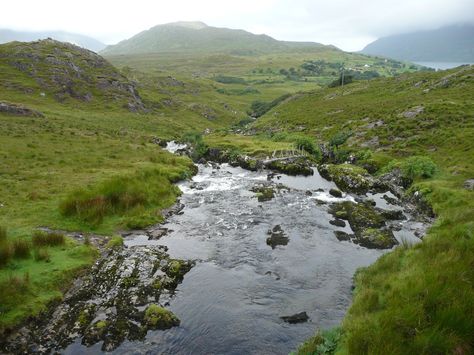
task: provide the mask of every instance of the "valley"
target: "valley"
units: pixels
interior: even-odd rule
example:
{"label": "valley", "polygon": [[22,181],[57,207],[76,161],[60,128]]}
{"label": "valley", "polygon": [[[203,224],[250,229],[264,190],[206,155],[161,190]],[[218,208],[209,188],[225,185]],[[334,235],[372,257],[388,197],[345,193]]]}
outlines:
{"label": "valley", "polygon": [[[242,31],[214,28],[198,22],[156,26],[171,36],[156,45],[146,31],[98,54],[57,40],[0,44],[0,350],[6,353],[96,353],[103,350],[122,354],[137,349],[159,353],[324,353],[351,354],[374,353],[469,353],[473,350],[474,212],[473,198],[474,159],[474,69],[469,65],[436,72],[411,63],[353,53],[314,43],[284,42]],[[300,324],[288,324],[282,317],[295,315],[306,312]],[[188,33],[205,29],[207,35],[193,37]],[[174,141],[184,145],[167,150]]]}

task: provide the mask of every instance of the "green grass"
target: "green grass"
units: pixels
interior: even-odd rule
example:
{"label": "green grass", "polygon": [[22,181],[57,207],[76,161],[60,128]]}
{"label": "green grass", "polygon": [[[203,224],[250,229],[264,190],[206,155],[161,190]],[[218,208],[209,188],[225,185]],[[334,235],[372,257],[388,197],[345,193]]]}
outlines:
{"label": "green grass", "polygon": [[[417,354],[472,353],[474,349],[474,192],[463,189],[463,181],[474,176],[474,103],[472,98],[474,93],[473,68],[465,67],[437,73],[420,73],[351,84],[343,88],[327,89],[305,94],[276,107],[250,126],[264,137],[272,137],[281,133],[296,132],[307,135],[317,142],[327,144],[338,139],[337,135],[345,131],[353,133],[338,149],[358,154],[362,165],[369,162],[382,171],[398,167],[406,177],[414,181],[407,194],[416,192],[431,204],[436,214],[436,222],[422,242],[414,246],[405,245],[382,257],[370,267],[361,270],[357,273],[354,300],[342,324],[342,336],[335,354]],[[316,348],[320,344],[317,336],[305,345],[305,353],[317,353]],[[414,116],[410,112],[421,106],[423,110]]]}

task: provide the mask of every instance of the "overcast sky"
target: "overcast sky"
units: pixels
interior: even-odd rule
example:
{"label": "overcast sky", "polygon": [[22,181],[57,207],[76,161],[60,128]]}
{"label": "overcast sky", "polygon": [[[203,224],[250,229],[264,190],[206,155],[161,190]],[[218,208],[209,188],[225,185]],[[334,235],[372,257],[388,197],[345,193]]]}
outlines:
{"label": "overcast sky", "polygon": [[78,1],[56,0],[2,0],[0,22],[0,27],[19,30],[62,30],[85,34],[96,38],[108,44],[112,44],[158,24],[183,20],[199,20],[213,26],[245,29],[255,33],[265,33],[277,39],[284,40],[312,41],[328,44],[333,44],[345,50],[351,51],[360,50],[365,45],[381,36],[423,29],[433,29],[446,25],[458,23],[474,23],[474,0],[282,0],[167,0],[82,0]]}

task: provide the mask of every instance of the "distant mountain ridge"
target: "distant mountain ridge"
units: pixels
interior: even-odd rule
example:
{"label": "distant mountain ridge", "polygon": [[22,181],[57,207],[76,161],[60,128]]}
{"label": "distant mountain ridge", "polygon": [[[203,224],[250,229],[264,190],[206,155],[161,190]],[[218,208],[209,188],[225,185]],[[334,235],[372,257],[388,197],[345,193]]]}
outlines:
{"label": "distant mountain ridge", "polygon": [[272,52],[282,50],[288,50],[295,47],[312,48],[321,48],[326,46],[321,44],[308,42],[291,42],[279,41],[267,35],[262,34],[258,35],[243,30],[213,27],[209,26],[202,22],[197,21],[195,22],[177,22],[155,26],[117,44],[106,47],[101,53],[107,55],[141,54],[167,52],[184,52],[191,51],[226,52],[236,54],[246,54]]}
{"label": "distant mountain ridge", "polygon": [[360,53],[372,55],[379,55],[399,60],[437,62],[463,62],[470,63],[474,62],[474,25],[459,25],[441,28],[436,30],[424,31],[395,35],[381,38],[371,43],[364,48]]}
{"label": "distant mountain ridge", "polygon": [[52,38],[59,41],[66,42],[97,52],[98,52],[105,48],[105,44],[91,37],[79,34],[60,31],[53,31],[31,32],[17,31],[6,29],[0,29],[0,44],[16,41],[27,42],[40,40],[41,39]]}

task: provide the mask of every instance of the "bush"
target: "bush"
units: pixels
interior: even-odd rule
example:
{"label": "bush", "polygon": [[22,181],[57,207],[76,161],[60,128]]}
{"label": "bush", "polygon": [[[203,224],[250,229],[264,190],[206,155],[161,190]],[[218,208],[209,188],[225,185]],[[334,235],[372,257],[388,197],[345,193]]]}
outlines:
{"label": "bush", "polygon": [[321,153],[319,147],[317,147],[315,143],[311,138],[304,136],[299,136],[294,138],[294,143],[297,149],[303,150],[312,155],[317,159],[321,158]]}
{"label": "bush", "polygon": [[30,252],[31,246],[29,242],[29,241],[21,239],[15,239],[12,244],[13,250],[13,254],[15,258],[21,258],[25,259],[30,257]]}
{"label": "bush", "polygon": [[435,163],[428,157],[424,156],[413,156],[403,161],[401,165],[401,169],[405,177],[413,180],[419,178],[429,178],[433,176],[437,171],[437,167]]}
{"label": "bush", "polygon": [[55,232],[48,233],[41,231],[35,231],[32,237],[33,246],[38,247],[57,246],[65,244],[65,237],[63,234]]}
{"label": "bush", "polygon": [[433,176],[438,170],[437,166],[429,157],[423,156],[413,156],[408,158],[401,161],[391,161],[384,170],[384,172],[392,171],[394,169],[399,168],[401,171],[404,178],[412,181],[418,179],[425,178],[429,178]]}

